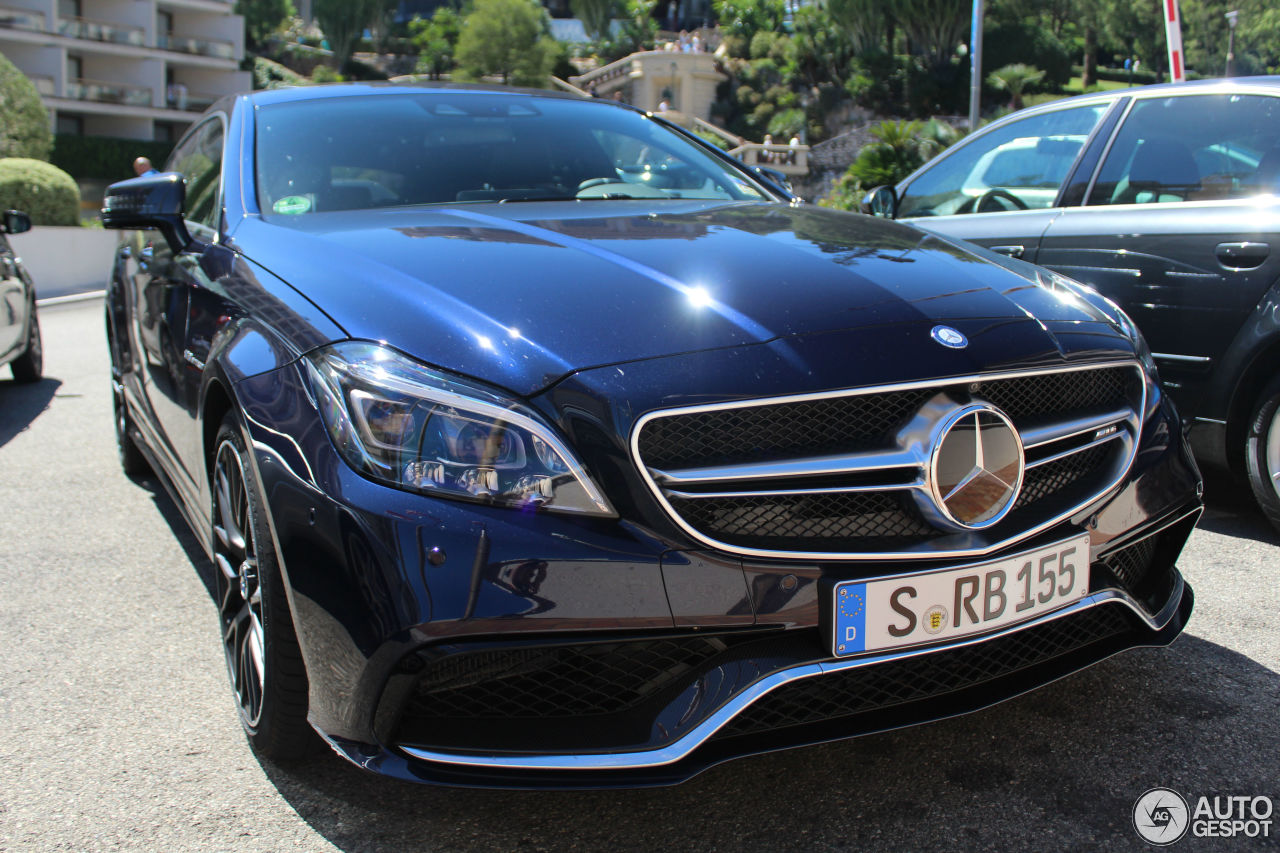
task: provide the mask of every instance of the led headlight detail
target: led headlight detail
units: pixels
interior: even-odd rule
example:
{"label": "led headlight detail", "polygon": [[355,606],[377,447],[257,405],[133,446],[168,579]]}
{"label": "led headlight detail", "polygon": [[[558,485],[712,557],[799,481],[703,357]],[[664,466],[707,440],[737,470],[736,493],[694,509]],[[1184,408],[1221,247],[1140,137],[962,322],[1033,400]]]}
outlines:
{"label": "led headlight detail", "polygon": [[363,342],[344,342],[312,352],[303,362],[321,416],[338,452],[357,470],[371,478],[399,488],[453,498],[519,508],[607,516],[616,515],[601,492],[555,432],[528,407],[497,392],[415,362],[385,347]]}

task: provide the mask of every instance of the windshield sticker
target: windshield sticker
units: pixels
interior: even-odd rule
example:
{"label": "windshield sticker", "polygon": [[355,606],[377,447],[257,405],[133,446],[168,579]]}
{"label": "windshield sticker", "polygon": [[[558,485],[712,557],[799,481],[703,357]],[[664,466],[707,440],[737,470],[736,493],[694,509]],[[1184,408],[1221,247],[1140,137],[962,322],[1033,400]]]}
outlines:
{"label": "windshield sticker", "polygon": [[277,213],[282,214],[293,215],[305,213],[311,209],[312,205],[311,201],[307,197],[294,195],[281,198],[273,203],[273,210]]}

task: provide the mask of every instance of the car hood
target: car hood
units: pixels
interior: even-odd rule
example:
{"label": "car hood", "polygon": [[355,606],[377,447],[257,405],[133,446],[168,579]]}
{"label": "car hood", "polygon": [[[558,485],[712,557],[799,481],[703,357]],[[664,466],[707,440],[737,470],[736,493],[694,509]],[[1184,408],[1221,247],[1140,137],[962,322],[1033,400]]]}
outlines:
{"label": "car hood", "polygon": [[954,325],[970,338],[969,370],[1088,355],[1100,345],[1098,336],[1074,334],[1105,322],[1098,312],[940,238],[897,223],[813,207],[753,203],[608,201],[472,205],[447,208],[393,209],[247,219],[235,232],[233,246],[301,291],[353,338],[383,341],[416,358],[529,395],[578,370],[685,353],[760,344],[833,331],[912,326]]}

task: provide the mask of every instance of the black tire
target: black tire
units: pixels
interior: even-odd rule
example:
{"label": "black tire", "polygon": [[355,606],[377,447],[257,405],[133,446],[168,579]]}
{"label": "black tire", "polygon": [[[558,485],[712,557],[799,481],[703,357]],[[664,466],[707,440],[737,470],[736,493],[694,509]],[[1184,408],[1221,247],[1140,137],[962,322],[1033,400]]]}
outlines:
{"label": "black tire", "polygon": [[292,760],[315,754],[323,744],[307,722],[308,681],[264,511],[240,431],[232,414],[226,415],[217,434],[211,472],[213,496],[213,530],[219,616],[229,675],[244,730],[257,753],[274,760]]}
{"label": "black tire", "polygon": [[25,352],[11,363],[11,370],[14,380],[21,383],[32,383],[40,381],[43,377],[43,360],[42,339],[36,307],[33,301],[30,307],[29,322],[27,333],[27,347]]}
{"label": "black tire", "polygon": [[1280,531],[1280,377],[1265,388],[1255,404],[1249,422],[1245,445],[1245,457],[1247,474],[1257,502],[1274,527]]}

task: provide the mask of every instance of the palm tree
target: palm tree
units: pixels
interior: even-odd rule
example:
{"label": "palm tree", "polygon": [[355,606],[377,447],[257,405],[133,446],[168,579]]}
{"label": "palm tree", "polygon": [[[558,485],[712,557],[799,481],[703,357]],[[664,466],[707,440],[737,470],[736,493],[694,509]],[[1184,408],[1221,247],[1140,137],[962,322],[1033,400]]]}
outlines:
{"label": "palm tree", "polygon": [[1024,90],[1037,84],[1043,79],[1045,72],[1022,63],[1016,63],[1005,66],[990,73],[987,79],[987,83],[994,88],[1001,91],[1008,91],[1011,96],[1011,108],[1016,111],[1022,108],[1022,97]]}

